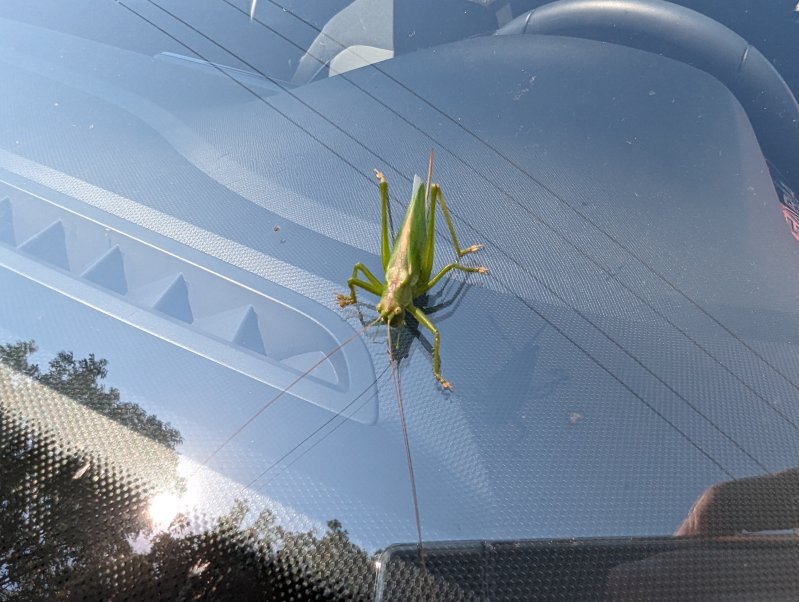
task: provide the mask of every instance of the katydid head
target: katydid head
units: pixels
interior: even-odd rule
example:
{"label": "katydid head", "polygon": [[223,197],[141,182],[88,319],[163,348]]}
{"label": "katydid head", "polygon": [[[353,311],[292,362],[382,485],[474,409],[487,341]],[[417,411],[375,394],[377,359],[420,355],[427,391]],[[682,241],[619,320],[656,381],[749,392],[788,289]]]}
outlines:
{"label": "katydid head", "polygon": [[402,306],[397,301],[395,297],[383,296],[377,305],[376,308],[382,319],[386,323],[391,326],[398,326],[404,323],[404,314],[405,312]]}
{"label": "katydid head", "polygon": [[376,307],[378,313],[383,321],[392,326],[398,326],[404,324],[405,308],[411,305],[412,301],[411,289],[408,280],[408,273],[400,270],[392,277],[387,277],[385,288]]}

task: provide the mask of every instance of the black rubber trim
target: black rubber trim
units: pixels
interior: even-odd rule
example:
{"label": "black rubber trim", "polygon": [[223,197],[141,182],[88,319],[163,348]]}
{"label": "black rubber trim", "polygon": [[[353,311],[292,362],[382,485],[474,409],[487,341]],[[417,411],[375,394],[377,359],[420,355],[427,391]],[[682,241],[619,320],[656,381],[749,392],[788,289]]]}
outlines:
{"label": "black rubber trim", "polygon": [[723,25],[693,10],[661,0],[560,0],[522,14],[497,31],[498,35],[529,33],[575,37],[613,43],[659,54],[693,66],[712,75],[725,84],[741,103],[748,115],[765,155],[795,189],[799,186],[799,106],[789,87],[771,64],[758,50],[737,34]]}

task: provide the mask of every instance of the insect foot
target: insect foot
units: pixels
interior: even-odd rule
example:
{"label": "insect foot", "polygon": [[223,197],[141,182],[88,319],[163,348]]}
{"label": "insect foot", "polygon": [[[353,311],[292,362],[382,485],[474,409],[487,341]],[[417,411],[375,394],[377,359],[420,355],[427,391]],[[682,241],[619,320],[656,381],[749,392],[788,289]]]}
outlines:
{"label": "insect foot", "polygon": [[452,387],[449,381],[448,381],[438,374],[434,375],[444,389],[448,390],[452,390]]}
{"label": "insect foot", "polygon": [[488,269],[486,267],[482,266],[481,266],[477,268],[477,272],[480,274],[486,274],[488,273]]}
{"label": "insect foot", "polygon": [[477,244],[469,246],[465,249],[461,250],[460,255],[461,256],[463,256],[467,254],[476,252],[484,248],[484,244]]}
{"label": "insect foot", "polygon": [[337,293],[336,298],[340,307],[342,308],[355,303],[355,300],[351,297],[341,293]]}

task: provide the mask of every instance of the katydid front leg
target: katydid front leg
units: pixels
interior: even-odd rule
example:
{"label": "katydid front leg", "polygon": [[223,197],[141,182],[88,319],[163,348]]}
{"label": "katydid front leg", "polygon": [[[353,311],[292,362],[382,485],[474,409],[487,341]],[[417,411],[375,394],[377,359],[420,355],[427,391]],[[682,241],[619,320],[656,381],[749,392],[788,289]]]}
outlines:
{"label": "katydid front leg", "polygon": [[[379,281],[366,267],[362,262],[357,262],[353,269],[352,276],[348,281],[348,286],[351,292],[351,296],[347,296],[341,293],[337,293],[337,300],[340,307],[345,307],[357,302],[355,287],[357,286],[379,297],[383,294],[384,286]],[[359,270],[366,277],[368,282],[365,282],[357,278]]]}
{"label": "katydid front leg", "polygon": [[407,306],[407,311],[422,325],[426,327],[433,335],[434,339],[433,350],[433,371],[434,375],[443,388],[448,389],[452,388],[450,383],[441,376],[440,369],[440,335],[438,330],[424,313],[418,308],[412,305]]}

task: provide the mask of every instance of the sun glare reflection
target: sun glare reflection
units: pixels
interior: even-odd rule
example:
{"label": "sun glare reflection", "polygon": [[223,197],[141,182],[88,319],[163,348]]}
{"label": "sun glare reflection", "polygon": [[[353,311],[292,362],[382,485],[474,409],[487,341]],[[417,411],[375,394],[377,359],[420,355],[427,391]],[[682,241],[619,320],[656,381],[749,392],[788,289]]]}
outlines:
{"label": "sun glare reflection", "polygon": [[149,501],[148,513],[153,529],[167,529],[184,505],[180,497],[170,493],[161,493],[154,496]]}

